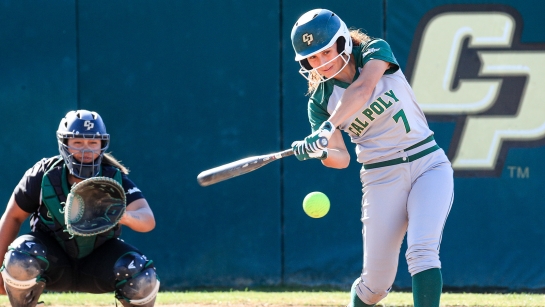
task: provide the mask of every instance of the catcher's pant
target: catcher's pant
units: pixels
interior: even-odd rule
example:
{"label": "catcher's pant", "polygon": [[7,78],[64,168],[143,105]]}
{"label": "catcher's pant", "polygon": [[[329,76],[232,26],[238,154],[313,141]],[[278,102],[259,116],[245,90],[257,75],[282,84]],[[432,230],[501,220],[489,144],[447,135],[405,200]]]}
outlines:
{"label": "catcher's pant", "polygon": [[40,240],[43,244],[47,246],[47,254],[46,258],[49,262],[49,266],[42,277],[46,280],[46,285],[45,289],[51,291],[74,291],[92,293],[103,293],[112,292],[116,290],[115,286],[116,282],[113,270],[115,262],[124,254],[132,251],[142,254],[137,248],[119,239],[112,239],[107,241],[86,257],[79,259],[75,259],[68,257],[55,238],[47,234],[40,232],[33,232],[25,235],[27,240]]}
{"label": "catcher's pant", "polygon": [[[362,212],[363,232],[363,269],[360,280],[356,287],[356,292],[365,304],[375,304],[387,295],[394,281],[396,275],[400,249],[406,232],[408,246],[406,256],[409,271],[412,276],[427,269],[440,268],[439,250],[443,229],[453,201],[453,170],[443,150],[440,149],[411,162],[370,169],[362,169],[360,174],[363,187]],[[403,152],[398,155],[407,155]]]}

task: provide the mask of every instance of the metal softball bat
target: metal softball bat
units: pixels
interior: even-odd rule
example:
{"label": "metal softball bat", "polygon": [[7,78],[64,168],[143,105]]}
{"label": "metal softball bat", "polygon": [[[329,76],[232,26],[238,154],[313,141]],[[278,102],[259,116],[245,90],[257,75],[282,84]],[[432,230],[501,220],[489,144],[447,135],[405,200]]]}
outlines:
{"label": "metal softball bat", "polygon": [[[264,155],[254,156],[242,159],[223,165],[202,172],[197,176],[197,180],[200,185],[204,187],[238,176],[251,172],[268,164],[274,161],[295,154],[291,148],[283,151]],[[329,141],[323,136],[319,141],[322,146],[326,147]]]}

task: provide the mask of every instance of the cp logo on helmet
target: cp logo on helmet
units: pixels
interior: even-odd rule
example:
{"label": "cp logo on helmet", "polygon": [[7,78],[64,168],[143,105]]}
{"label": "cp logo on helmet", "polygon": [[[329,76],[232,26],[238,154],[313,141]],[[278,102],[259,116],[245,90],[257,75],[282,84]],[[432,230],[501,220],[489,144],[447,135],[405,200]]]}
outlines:
{"label": "cp logo on helmet", "polygon": [[88,120],[84,122],[84,127],[88,128],[86,129],[89,130],[93,129],[94,125],[94,123]]}
{"label": "cp logo on helmet", "polygon": [[307,43],[308,46],[310,46],[313,40],[313,35],[311,34],[306,33],[304,34],[303,34],[302,38],[303,42]]}

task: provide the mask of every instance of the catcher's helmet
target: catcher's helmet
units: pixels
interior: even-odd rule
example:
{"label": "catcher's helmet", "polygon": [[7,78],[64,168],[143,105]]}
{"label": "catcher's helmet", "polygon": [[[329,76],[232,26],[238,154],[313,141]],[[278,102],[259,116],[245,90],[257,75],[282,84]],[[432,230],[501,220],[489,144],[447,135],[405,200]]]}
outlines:
{"label": "catcher's helmet", "polygon": [[[334,13],[326,9],[314,9],[302,15],[297,21],[293,27],[291,33],[292,44],[296,54],[295,60],[300,62],[301,68],[300,72],[305,78],[309,79],[307,75],[316,68],[311,67],[307,60],[308,57],[318,53],[330,47],[337,41],[337,50],[340,57],[343,53],[349,56],[352,52],[352,41],[349,30],[344,22]],[[343,58],[346,67],[348,60]]]}
{"label": "catcher's helmet", "polygon": [[[110,137],[106,130],[105,124],[99,114],[95,112],[86,110],[69,111],[62,120],[56,133],[59,147],[59,151],[65,163],[71,174],[78,178],[85,179],[99,175],[102,159],[104,154],[109,145]],[[101,140],[101,148],[99,156],[92,163],[84,163],[77,160],[68,150],[67,141],[70,138],[74,138],[97,139]],[[83,154],[90,151],[85,149],[80,151]]]}

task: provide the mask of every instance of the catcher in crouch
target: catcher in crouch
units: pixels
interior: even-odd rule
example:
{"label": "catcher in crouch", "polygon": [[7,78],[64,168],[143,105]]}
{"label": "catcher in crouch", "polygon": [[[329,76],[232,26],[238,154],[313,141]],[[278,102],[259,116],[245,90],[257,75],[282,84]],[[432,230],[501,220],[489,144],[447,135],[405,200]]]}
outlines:
{"label": "catcher in crouch", "polygon": [[[3,263],[0,281],[0,294],[8,294],[12,307],[37,306],[40,295],[44,290],[98,293],[115,292],[115,297],[125,306],[153,306],[160,284],[152,261],[148,259],[136,248],[119,239],[122,224],[138,232],[150,232],[155,226],[154,215],[142,193],[127,176],[128,170],[112,156],[105,153],[109,145],[110,137],[99,114],[85,110],[69,111],[59,124],[57,136],[60,155],[40,160],[26,172],[15,189],[0,222],[0,259]],[[116,226],[101,233],[81,236],[67,231],[64,210],[71,187],[89,178],[108,177],[121,184],[126,195],[126,206]],[[31,232],[17,237],[21,225],[30,216]]]}

